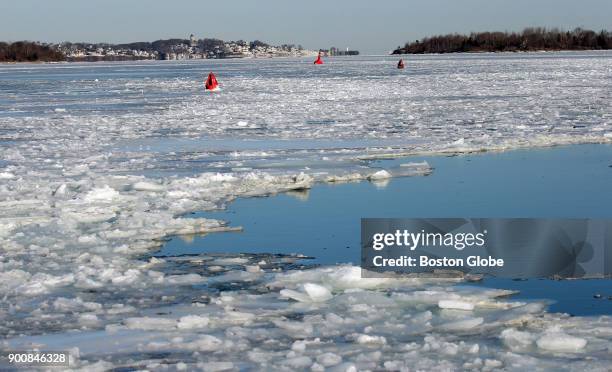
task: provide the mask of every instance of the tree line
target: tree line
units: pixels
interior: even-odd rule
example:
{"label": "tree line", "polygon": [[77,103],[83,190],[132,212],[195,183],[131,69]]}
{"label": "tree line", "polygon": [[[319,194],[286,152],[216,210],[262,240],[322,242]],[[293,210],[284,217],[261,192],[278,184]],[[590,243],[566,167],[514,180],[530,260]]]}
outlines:
{"label": "tree line", "polygon": [[538,28],[528,28],[520,32],[486,32],[472,33],[468,35],[456,34],[439,35],[406,43],[404,47],[398,47],[392,54],[417,54],[440,53],[476,52],[496,52],[535,51],[544,50],[548,51],[561,50],[605,50],[612,49],[612,33],[604,30],[597,32],[576,27],[573,31],[567,31],[537,27]]}
{"label": "tree line", "polygon": [[32,42],[22,41],[12,43],[0,42],[0,62],[34,62],[39,61],[48,62],[65,61],[65,56],[60,52],[48,45]]}

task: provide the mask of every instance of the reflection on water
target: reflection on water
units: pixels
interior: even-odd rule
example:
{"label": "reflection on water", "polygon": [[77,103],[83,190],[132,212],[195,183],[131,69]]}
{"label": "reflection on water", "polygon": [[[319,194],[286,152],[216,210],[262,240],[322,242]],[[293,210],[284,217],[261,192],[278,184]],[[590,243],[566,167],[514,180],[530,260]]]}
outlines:
{"label": "reflection on water", "polygon": [[293,190],[286,192],[286,195],[293,197],[297,200],[304,202],[309,201],[310,191],[309,189],[304,189],[306,190]]}
{"label": "reflection on water", "polygon": [[376,188],[380,189],[384,189],[389,185],[390,181],[390,179],[383,179],[381,180],[372,180],[371,182]]}

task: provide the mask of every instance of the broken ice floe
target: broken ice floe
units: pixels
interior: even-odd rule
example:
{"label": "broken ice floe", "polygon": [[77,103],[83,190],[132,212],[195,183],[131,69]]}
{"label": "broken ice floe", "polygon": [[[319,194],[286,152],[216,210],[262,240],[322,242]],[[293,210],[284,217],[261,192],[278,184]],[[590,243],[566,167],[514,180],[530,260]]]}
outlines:
{"label": "broken ice floe", "polygon": [[[339,266],[285,272],[265,271],[263,275],[243,281],[240,287],[209,296],[205,302],[169,301],[166,306],[135,310],[80,300],[58,299],[52,306],[63,312],[77,312],[82,330],[38,336],[12,337],[3,342],[10,348],[49,347],[73,350],[75,366],[87,368],[102,358],[113,367],[141,367],[144,360],[176,367],[179,362],[196,369],[202,363],[223,363],[236,369],[267,369],[282,370],[289,368],[320,370],[324,368],[387,369],[410,365],[425,369],[454,368],[507,369],[511,370],[528,368],[606,370],[610,362],[609,345],[612,334],[594,331],[612,328],[612,318],[604,316],[597,318],[571,318],[562,314],[547,314],[544,308],[506,298],[506,292],[475,287],[458,287],[448,280],[420,279],[361,279],[359,267]],[[185,257],[182,261],[218,263],[232,266],[247,265],[256,260],[274,262],[278,258],[242,255],[220,259],[206,256]],[[157,263],[159,271],[172,270],[175,264]],[[464,300],[445,303],[440,299],[458,297]],[[198,291],[187,290],[196,300]]]}
{"label": "broken ice floe", "polygon": [[[333,78],[309,73],[306,66],[284,61],[257,63],[234,61],[226,68],[245,71],[224,80],[232,89],[215,96],[197,94],[201,84],[170,67],[162,72],[157,64],[87,65],[97,79],[78,78],[85,65],[2,66],[3,82],[11,91],[9,100],[0,103],[2,126],[0,144],[0,347],[30,348],[36,345],[70,351],[76,367],[87,370],[119,368],[158,369],[374,369],[544,369],[605,370],[610,363],[610,317],[584,318],[546,313],[544,304],[512,302],[504,291],[453,288],[455,281],[362,279],[358,267],[343,266],[312,269],[297,256],[149,257],[169,235],[205,233],[232,229],[221,221],[182,217],[189,212],[221,208],[236,198],[290,192],[301,198],[314,183],[369,180],[382,187],[391,177],[428,175],[432,169],[418,160],[418,154],[450,154],[563,144],[611,142],[609,58],[600,56],[570,57],[510,59],[485,57],[477,62],[445,58],[414,62],[417,73],[408,77],[383,73],[386,61],[355,61],[335,70]],[[416,160],[392,169],[371,168],[370,159],[416,155]],[[254,139],[294,140],[291,145],[247,149],[242,142]],[[198,138],[229,137],[236,142],[223,149],[209,149]],[[149,138],[161,138],[158,150],[128,145]],[[190,147],[168,145],[170,137],[190,140]],[[333,139],[337,143],[320,147],[305,140]],[[270,90],[259,90],[253,80],[264,79]]]}

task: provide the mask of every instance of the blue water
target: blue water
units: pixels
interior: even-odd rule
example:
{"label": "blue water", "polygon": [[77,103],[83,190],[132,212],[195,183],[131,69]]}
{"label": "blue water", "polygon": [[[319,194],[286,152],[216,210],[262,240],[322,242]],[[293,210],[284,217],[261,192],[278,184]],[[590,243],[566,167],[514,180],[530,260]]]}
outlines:
{"label": "blue water", "polygon": [[[373,166],[390,166],[412,161],[426,161],[435,168],[431,176],[392,179],[386,186],[365,182],[335,185],[323,184],[303,193],[283,194],[268,198],[239,199],[222,212],[197,213],[196,215],[226,220],[233,226],[243,226],[244,232],[214,234],[195,237],[191,242],[176,237],[166,244],[159,255],[195,254],[204,252],[299,253],[313,257],[312,262],[319,264],[351,263],[358,264],[360,257],[360,219],[367,217],[423,218],[428,217],[490,217],[509,218],[513,217],[584,218],[612,218],[612,145],[579,145],[553,148],[477,154],[450,157],[442,156],[430,156],[378,161]],[[521,290],[520,298],[531,299],[547,298],[556,301],[549,309],[574,314],[612,314],[612,282],[608,280],[557,281],[543,280],[516,281],[497,279],[488,279],[479,285]]]}

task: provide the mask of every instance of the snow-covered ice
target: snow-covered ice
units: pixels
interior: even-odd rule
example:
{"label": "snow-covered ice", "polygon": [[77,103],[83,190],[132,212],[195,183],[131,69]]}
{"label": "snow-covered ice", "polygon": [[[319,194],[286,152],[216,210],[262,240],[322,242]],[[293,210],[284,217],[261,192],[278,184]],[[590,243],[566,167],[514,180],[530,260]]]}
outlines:
{"label": "snow-covered ice", "polygon": [[474,309],[474,304],[467,302],[452,300],[441,300],[438,302],[438,306],[443,309],[449,309],[464,310],[469,311]]}
{"label": "snow-covered ice", "polygon": [[[421,369],[467,368],[516,370],[533,368],[606,370],[610,362],[609,344],[612,333],[612,317],[590,318],[546,313],[544,307],[508,300],[505,292],[473,287],[456,287],[453,280],[408,278],[374,282],[360,277],[357,270],[349,265],[305,270],[271,270],[254,280],[247,279],[222,292],[203,291],[201,287],[183,290],[191,302],[173,299],[173,303],[141,309],[131,308],[113,321],[107,321],[112,316],[109,305],[88,303],[82,300],[57,299],[53,306],[65,313],[86,312],[85,323],[79,323],[80,330],[9,338],[3,344],[10,348],[47,347],[78,351],[74,364],[86,368],[101,357],[112,360],[114,366],[143,366],[145,355],[165,355],[159,362],[176,369],[179,362],[192,369],[207,363],[229,363],[236,369],[254,368],[263,370],[312,369],[351,365],[359,370],[388,368],[406,365]],[[478,307],[471,312],[442,309],[430,301],[406,303],[406,297],[417,298],[430,288],[451,297],[468,295],[474,303],[499,305]],[[309,286],[332,296],[325,301],[301,301],[282,295],[285,290],[298,291],[305,279]],[[189,261],[158,263],[158,270],[169,264],[174,271],[188,263],[203,270],[215,257],[191,256]],[[267,257],[272,266],[280,264],[280,257]],[[104,327],[91,323],[102,319],[108,324]],[[250,262],[261,260],[260,256],[247,256]],[[224,267],[229,271],[237,270],[234,265]],[[220,277],[210,274],[211,281]]]}
{"label": "snow-covered ice", "polygon": [[611,317],[588,318],[546,313],[544,304],[511,302],[506,291],[456,287],[457,280],[409,279],[362,279],[359,267],[335,266],[297,270],[300,256],[250,255],[214,255],[150,258],[168,236],[218,232],[237,228],[221,221],[185,216],[190,212],[223,208],[234,199],[308,189],[318,182],[386,181],[389,177],[426,175],[435,170],[419,161],[384,170],[374,166],[371,160],[410,154],[455,153],[574,143],[612,142],[610,95],[612,57],[609,53],[415,57],[406,73],[398,73],[387,57],[330,60],[326,70],[313,70],[310,64],[300,60],[230,61],[213,65],[225,88],[214,95],[203,93],[201,78],[215,62],[28,65],[0,66],[0,134],[0,348],[69,350],[76,368],[90,370],[123,367],[142,369],[275,370],[528,369],[606,370],[610,364]]}

